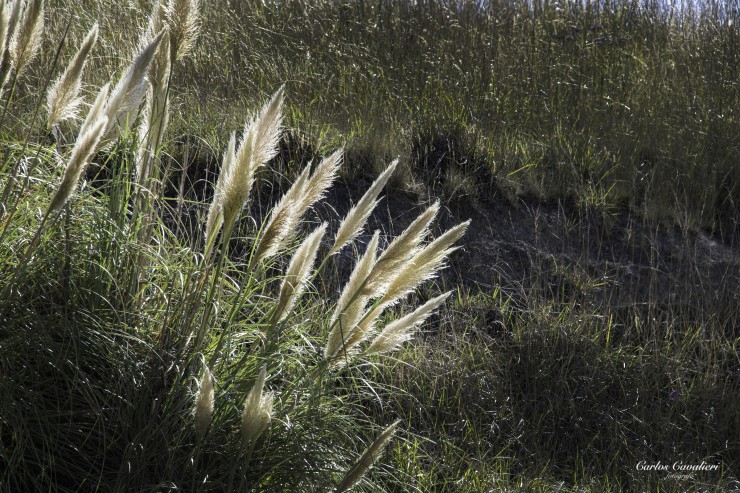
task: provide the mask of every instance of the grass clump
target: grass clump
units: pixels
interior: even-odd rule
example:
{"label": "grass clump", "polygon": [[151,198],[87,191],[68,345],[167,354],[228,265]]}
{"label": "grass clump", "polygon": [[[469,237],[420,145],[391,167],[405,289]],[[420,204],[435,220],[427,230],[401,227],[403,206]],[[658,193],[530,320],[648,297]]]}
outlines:
{"label": "grass clump", "polygon": [[[367,279],[352,278],[343,295],[360,315],[350,323],[331,324],[326,315],[335,303],[318,295],[323,283],[320,274],[363,228],[396,164],[390,165],[334,233],[323,223],[304,236],[308,213],[332,185],[342,161],[341,149],[302,173],[261,226],[249,216],[252,186],[258,174],[276,155],[281,134],[284,93],[282,87],[246,125],[240,140],[230,139],[210,207],[202,206],[202,220],[183,237],[164,222],[173,207],[162,194],[161,147],[166,126],[170,73],[197,33],[198,2],[158,3],[132,63],[110,92],[104,84],[71,146],[62,143],[25,165],[27,144],[19,155],[6,154],[2,226],[0,332],[3,403],[0,408],[0,485],[8,491],[53,489],[57,491],[182,489],[193,491],[351,490],[361,483],[383,483],[366,475],[395,432],[397,421],[372,440],[372,420],[358,403],[373,389],[354,369],[367,352],[391,352],[447,295],[423,307],[412,321],[401,320],[402,331],[390,326],[375,339],[377,317],[438,271],[465,229],[465,224],[422,246],[428,231],[412,241],[418,246],[396,262],[414,264],[424,275],[409,278],[404,270],[384,271],[383,251],[376,262],[377,239],[365,257],[367,273],[383,280],[366,289]],[[72,113],[82,65],[95,37],[95,27],[50,97],[49,112],[53,125]],[[107,176],[84,183],[92,160]],[[246,256],[230,253],[237,244]],[[361,454],[364,441],[372,444]]]}

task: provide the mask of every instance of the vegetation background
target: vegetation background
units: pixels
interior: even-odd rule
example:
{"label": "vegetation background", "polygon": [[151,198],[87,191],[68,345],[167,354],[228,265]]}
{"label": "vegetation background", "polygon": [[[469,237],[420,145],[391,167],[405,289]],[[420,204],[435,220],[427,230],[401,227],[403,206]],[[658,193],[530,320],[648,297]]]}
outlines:
{"label": "vegetation background", "polygon": [[[95,158],[77,204],[45,239],[24,277],[23,298],[6,295],[0,310],[3,394],[12,396],[0,409],[0,489],[104,490],[229,489],[223,478],[243,477],[237,485],[245,491],[322,490],[334,486],[380,430],[371,426],[402,420],[379,465],[355,487],[367,491],[731,491],[738,488],[740,359],[738,353],[740,308],[740,7],[736,1],[665,3],[650,0],[590,2],[456,1],[217,1],[200,3],[200,34],[189,56],[173,69],[169,87],[170,123],[161,149],[162,195],[153,209],[159,219],[148,243],[130,242],[118,227],[127,215],[123,191],[137,139],[125,138]],[[315,206],[307,225],[328,221],[330,232],[393,158],[401,158],[380,206],[355,244],[362,253],[377,228],[388,241],[438,198],[442,204],[435,236],[470,217],[474,220],[446,272],[393,310],[398,317],[436,296],[439,287],[456,291],[413,341],[392,356],[364,358],[327,380],[335,389],[321,406],[298,405],[301,426],[290,427],[288,408],[257,449],[218,466],[228,448],[196,449],[194,436],[176,435],[192,405],[192,385],[154,411],[168,377],[161,369],[175,364],[142,328],[161,325],[156,293],[182,288],[167,277],[173,272],[198,272],[193,255],[203,240],[202,228],[229,136],[284,83],[284,127],[277,154],[258,177],[249,214],[256,229],[309,162],[344,147],[344,165],[325,202]],[[87,63],[82,92],[86,102],[134,57],[153,5],[148,1],[113,2],[48,0],[42,50],[2,101],[3,189],[9,180],[8,162],[21,162],[22,189],[12,219],[3,218],[2,289],[10,284],[61,173],[53,164],[55,151],[74,141],[77,125],[66,121],[55,139],[36,113],[48,78],[58,76],[94,22],[99,22],[99,40]],[[292,323],[307,328],[304,336],[285,339],[262,360],[248,364],[233,395],[245,396],[263,363],[280,373],[267,385],[277,391],[309,365],[298,353],[322,346],[331,309],[359,254],[343,253],[321,272]],[[260,300],[274,294],[274,285],[248,282],[252,296],[223,302],[213,317],[251,307],[243,332],[262,327]],[[147,289],[122,285],[98,282],[141,254],[151,257]],[[635,469],[639,461],[720,464],[720,471],[692,473],[690,480]],[[255,231],[246,219],[237,228],[224,269],[242,269]],[[264,273],[275,284],[289,258],[286,254]],[[152,311],[132,322],[127,311],[150,303]],[[222,409],[219,423],[233,427],[235,419]],[[232,272],[232,287],[247,281]]]}

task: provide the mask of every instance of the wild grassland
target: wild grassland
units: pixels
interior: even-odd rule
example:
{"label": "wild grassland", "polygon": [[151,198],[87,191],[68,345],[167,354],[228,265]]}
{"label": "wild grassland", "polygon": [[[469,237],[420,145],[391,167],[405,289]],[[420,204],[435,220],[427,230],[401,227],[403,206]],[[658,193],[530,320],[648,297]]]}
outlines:
{"label": "wild grassland", "polygon": [[[658,3],[562,4],[436,2],[200,2],[197,42],[182,10],[192,2],[172,0],[153,12],[150,2],[51,1],[45,3],[42,45],[22,71],[10,71],[3,90],[0,258],[0,490],[109,491],[328,491],[542,491],[728,491],[738,488],[738,381],[740,162],[738,8],[718,1],[671,11]],[[81,116],[46,124],[46,93],[98,21],[98,38],[84,66]],[[636,468],[641,463],[718,464],[720,469],[677,479]],[[476,217],[463,252],[450,252],[471,215]],[[427,282],[449,252],[454,270],[436,283]],[[145,65],[151,86],[147,96],[140,90],[134,62]],[[419,323],[424,335],[400,347]],[[438,284],[454,292],[443,305]],[[385,193],[386,211],[370,207]]]}

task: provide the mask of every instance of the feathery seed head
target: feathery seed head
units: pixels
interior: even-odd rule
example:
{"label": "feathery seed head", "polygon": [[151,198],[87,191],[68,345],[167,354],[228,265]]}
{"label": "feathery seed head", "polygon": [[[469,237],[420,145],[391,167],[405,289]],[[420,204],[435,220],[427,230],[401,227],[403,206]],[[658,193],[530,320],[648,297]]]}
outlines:
{"label": "feathery seed head", "polygon": [[160,31],[166,28],[166,7],[161,0],[155,0],[152,6],[152,10],[148,18],[147,25],[139,41],[138,51],[142,51]]}
{"label": "feathery seed head", "polygon": [[360,200],[349,212],[341,223],[338,230],[334,244],[330,250],[329,255],[337,252],[345,245],[355,238],[378,203],[377,198],[390,177],[395,170],[398,163],[397,158],[383,171],[373,183]]}
{"label": "feathery seed head", "polygon": [[306,238],[296,251],[291,260],[281,286],[275,313],[275,320],[279,322],[285,319],[290,313],[296,302],[305,289],[310,277],[311,271],[315,261],[316,255],[322,239],[325,233],[328,224],[325,222]]}
{"label": "feathery seed head", "polygon": [[415,310],[411,313],[403,317],[388,324],[372,342],[365,352],[366,355],[383,353],[391,351],[411,338],[413,330],[425,321],[432,313],[437,308],[449,297],[452,292],[450,291],[434,298]]}
{"label": "feathery seed head", "polygon": [[170,0],[166,9],[166,13],[167,21],[171,35],[170,45],[171,55],[173,62],[186,56],[196,41],[199,31],[199,18],[200,4],[199,0]]}
{"label": "feathery seed head", "polygon": [[146,103],[142,112],[138,135],[139,141],[136,164],[136,178],[138,183],[144,184],[150,176],[153,163],[157,152],[161,145],[169,119],[168,102],[166,86],[170,71],[170,65],[168,44],[170,37],[166,31],[158,49],[149,66],[147,78],[149,83],[146,95]]}
{"label": "feathery seed head", "polygon": [[294,233],[302,217],[309,208],[324,196],[325,192],[334,181],[338,167],[341,161],[341,155],[338,151],[323,160],[313,173],[309,176],[310,166],[306,166],[294,183],[273,209],[263,233],[258,241],[256,259],[263,260],[272,256],[283,250]]}
{"label": "feathery seed head", "polygon": [[277,254],[284,249],[298,221],[295,211],[297,207],[296,203],[281,200],[277,207],[272,210],[268,223],[259,238],[255,250],[255,259],[258,263]]}
{"label": "feathery seed head", "polygon": [[382,293],[389,282],[407,260],[419,251],[419,246],[429,233],[429,226],[439,211],[439,201],[436,201],[415,219],[400,235],[395,238],[378,259],[368,281],[368,290],[377,293]]}
{"label": "feathery seed head", "polygon": [[282,116],[283,86],[281,87],[263,109],[257,118],[247,121],[241,144],[236,153],[234,165],[230,167],[228,175],[224,179],[223,207],[224,223],[225,229],[231,229],[239,213],[247,200],[253,184],[256,170],[277,154],[277,147],[281,130]]}
{"label": "feathery seed head", "polygon": [[391,305],[417,287],[423,282],[433,277],[439,269],[443,267],[446,257],[458,248],[450,246],[461,238],[470,223],[469,220],[450,229],[417,252],[396,274],[389,284],[386,291],[381,300],[381,306],[386,307]]}
{"label": "feathery seed head", "polygon": [[366,450],[358,460],[352,470],[350,470],[337,487],[336,493],[343,493],[348,491],[360,481],[379,457],[395,433],[396,428],[401,420],[397,420],[385,429],[381,434]]}
{"label": "feathery seed head", "polygon": [[110,83],[108,82],[101,87],[95,100],[89,109],[87,115],[80,128],[80,134],[84,133],[95,123],[102,117],[104,117],[104,111],[108,96],[109,93]]}
{"label": "feathery seed head", "polygon": [[305,211],[315,203],[324,198],[326,192],[332,185],[343,160],[343,148],[336,151],[328,157],[323,159],[314,171],[301,194],[300,210]]}
{"label": "feathery seed head", "polygon": [[271,422],[274,397],[272,393],[264,393],[264,386],[266,378],[266,369],[264,365],[260,371],[259,375],[252,388],[248,394],[245,401],[245,406],[242,415],[242,432],[245,443],[250,443],[254,441],[258,438]]}
{"label": "feathery seed head", "polygon": [[423,282],[433,277],[442,266],[447,256],[457,248],[450,246],[462,236],[470,221],[468,221],[452,228],[436,239],[421,249],[399,269],[391,279],[383,294],[377,302],[360,317],[360,321],[350,334],[342,348],[342,352],[348,352],[352,350],[365,339],[371,333],[378,318],[386,308],[396,303],[400,298],[414,290]]}
{"label": "feathery seed head", "polygon": [[[43,0],[29,0],[26,4],[24,9],[18,20],[18,27],[14,34],[9,47],[10,57],[17,74],[19,75],[27,65],[36,55],[41,46],[44,22],[44,4]],[[17,3],[21,3],[21,0],[17,0]]]}
{"label": "feathery seed head", "polygon": [[9,8],[6,8],[5,1],[0,1],[0,63],[2,63],[2,59],[7,45],[6,41],[8,37],[10,16],[11,12]]}
{"label": "feathery seed head", "polygon": [[134,117],[148,88],[148,84],[146,76],[148,68],[164,36],[165,31],[160,31],[148,45],[141,51],[130,65],[113,90],[106,105],[105,112],[108,119],[108,125],[104,139],[112,138],[116,131]]}
{"label": "feathery seed head", "polygon": [[47,123],[49,128],[66,119],[76,118],[81,100],[78,96],[81,85],[82,75],[87,58],[96,42],[98,34],[98,24],[95,23],[83,41],[75,56],[62,74],[52,86],[47,95],[47,104],[48,114]]}
{"label": "feathery seed head", "polygon": [[366,292],[365,285],[376,261],[377,248],[379,239],[379,231],[376,231],[364,254],[358,262],[342,292],[330,320],[330,330],[324,353],[325,358],[331,359],[347,350],[346,343],[353,337],[358,323],[361,319],[367,301],[371,294]]}
{"label": "feathery seed head", "polygon": [[96,121],[86,133],[79,135],[66,166],[62,181],[49,206],[47,214],[52,213],[62,208],[72,194],[98,146],[107,123],[107,119],[104,115]]}
{"label": "feathery seed head", "polygon": [[227,148],[225,152],[220,173],[214,191],[214,195],[209,210],[206,223],[205,236],[207,248],[212,240],[212,235],[216,234],[223,222],[223,206],[224,184],[225,179],[234,163],[235,159],[236,135],[232,132]]}
{"label": "feathery seed head", "polygon": [[18,27],[21,16],[21,12],[23,4],[23,0],[16,0],[6,5],[6,9],[8,10],[8,25],[7,40],[11,41]]}
{"label": "feathery seed head", "polygon": [[205,366],[203,374],[198,384],[198,390],[195,399],[195,405],[194,412],[196,436],[198,440],[202,440],[212,419],[214,408],[214,379],[212,374],[207,366]]}

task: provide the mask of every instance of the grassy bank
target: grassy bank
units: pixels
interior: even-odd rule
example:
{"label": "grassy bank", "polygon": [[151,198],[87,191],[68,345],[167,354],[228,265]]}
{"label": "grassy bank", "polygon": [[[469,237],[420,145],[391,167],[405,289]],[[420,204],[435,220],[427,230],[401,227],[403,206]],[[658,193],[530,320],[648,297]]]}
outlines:
{"label": "grassy bank", "polygon": [[[13,66],[2,83],[0,274],[0,491],[532,491],[540,492],[727,491],[737,488],[738,381],[740,162],[738,9],[718,2],[678,11],[654,3],[554,4],[439,2],[202,2],[197,16],[174,15],[192,2],[164,2],[165,10],[152,12],[150,2],[47,1],[40,50],[19,70],[18,41],[7,44]],[[46,94],[96,21],[99,38],[86,62],[80,116],[48,124]],[[717,466],[680,477],[639,467],[657,463]]]}
{"label": "grassy bank", "polygon": [[[649,217],[731,235],[738,212],[738,109],[739,105],[737,7],[720,2],[670,9],[657,3],[612,2],[608,8],[551,3],[530,8],[521,3],[492,3],[483,10],[463,1],[446,7],[435,2],[412,6],[405,2],[284,2],[263,4],[214,2],[204,5],[203,28],[214,35],[202,38],[188,67],[175,75],[179,103],[172,140],[181,140],[189,133],[206,140],[202,165],[225,143],[227,123],[237,124],[245,111],[284,82],[289,96],[288,125],[299,130],[298,142],[327,149],[347,140],[353,167],[380,169],[386,157],[402,156],[411,173],[441,186],[444,193],[483,197],[492,192],[483,184],[492,178],[514,193],[540,198],[564,198],[580,203],[632,208]],[[125,58],[150,7],[147,2],[104,7],[94,2],[79,13],[64,2],[53,3],[48,47],[56,43],[69,14],[76,13],[72,33],[83,33],[91,18],[99,18],[106,32],[114,32],[97,53],[91,78],[99,83]]]}

